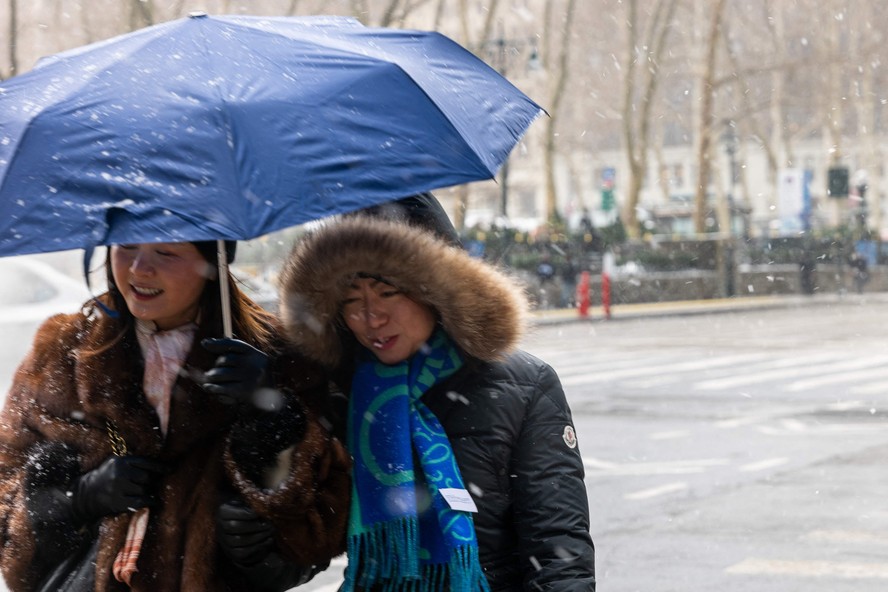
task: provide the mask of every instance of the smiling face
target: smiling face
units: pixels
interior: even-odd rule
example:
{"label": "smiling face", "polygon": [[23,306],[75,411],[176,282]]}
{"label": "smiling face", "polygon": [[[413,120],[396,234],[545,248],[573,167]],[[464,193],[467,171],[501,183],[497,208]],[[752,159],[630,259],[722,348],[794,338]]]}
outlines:
{"label": "smiling face", "polygon": [[374,278],[354,278],[343,302],[342,313],[346,324],[361,345],[370,350],[384,364],[396,364],[409,358],[424,346],[433,333],[436,321],[434,313],[430,307],[416,302],[388,283]]}
{"label": "smiling face", "polygon": [[201,296],[208,277],[213,269],[191,242],[120,245],[111,246],[111,266],[114,281],[133,316],[144,321],[154,321],[160,330],[171,329],[195,320],[199,309]]}

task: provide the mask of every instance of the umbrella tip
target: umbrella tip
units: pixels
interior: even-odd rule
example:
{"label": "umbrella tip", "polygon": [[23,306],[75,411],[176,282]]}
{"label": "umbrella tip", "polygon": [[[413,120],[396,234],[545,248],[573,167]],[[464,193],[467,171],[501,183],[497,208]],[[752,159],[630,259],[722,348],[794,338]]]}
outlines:
{"label": "umbrella tip", "polygon": [[204,11],[193,11],[188,14],[189,18],[204,18],[208,16],[206,12]]}

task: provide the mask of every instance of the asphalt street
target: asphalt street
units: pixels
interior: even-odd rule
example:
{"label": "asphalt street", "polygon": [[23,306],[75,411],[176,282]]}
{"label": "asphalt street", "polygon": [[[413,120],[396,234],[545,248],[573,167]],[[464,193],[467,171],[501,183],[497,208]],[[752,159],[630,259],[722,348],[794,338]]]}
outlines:
{"label": "asphalt street", "polygon": [[781,592],[791,590],[872,591],[888,589],[888,483],[884,463],[888,449],[888,336],[888,307],[882,296],[788,300],[766,306],[759,302],[733,310],[710,303],[718,312],[686,309],[684,314],[615,314],[612,321],[542,326],[528,338],[526,347],[556,366],[570,399],[585,460],[601,591],[630,592],[720,589],[736,591]]}

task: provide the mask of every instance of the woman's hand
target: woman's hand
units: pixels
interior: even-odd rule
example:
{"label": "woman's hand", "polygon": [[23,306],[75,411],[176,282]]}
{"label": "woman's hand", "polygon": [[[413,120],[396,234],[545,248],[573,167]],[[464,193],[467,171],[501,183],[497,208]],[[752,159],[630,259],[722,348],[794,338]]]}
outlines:
{"label": "woman's hand", "polygon": [[90,523],[103,516],[131,511],[141,508],[154,506],[158,503],[157,493],[160,477],[168,471],[167,466],[161,462],[140,456],[111,456],[98,467],[80,476],[72,485],[72,507],[76,518],[85,523]]}
{"label": "woman's hand", "polygon": [[326,568],[328,564],[320,566],[300,566],[284,559],[277,549],[274,538],[275,528],[271,523],[261,517],[239,500],[233,499],[220,505],[216,517],[217,540],[224,553],[240,570],[255,590],[259,591],[286,590],[306,583],[317,573]]}
{"label": "woman's hand", "polygon": [[258,389],[269,386],[270,380],[268,369],[269,359],[265,353],[240,340],[229,338],[204,339],[201,343],[204,348],[218,356],[214,367],[206,373],[202,387],[205,391],[217,395],[223,403],[228,404],[251,402],[254,394]]}
{"label": "woman's hand", "polygon": [[222,504],[217,511],[217,538],[220,546],[228,558],[242,566],[248,566],[256,564],[265,559],[274,547],[274,528],[271,523],[263,519],[250,508],[239,501],[234,500]]}

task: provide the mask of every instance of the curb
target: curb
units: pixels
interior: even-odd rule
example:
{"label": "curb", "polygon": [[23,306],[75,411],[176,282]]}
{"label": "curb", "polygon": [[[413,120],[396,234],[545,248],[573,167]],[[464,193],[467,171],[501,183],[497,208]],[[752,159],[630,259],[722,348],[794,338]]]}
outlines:
{"label": "curb", "polygon": [[862,305],[868,303],[888,303],[888,293],[872,293],[860,295],[844,293],[846,294],[819,294],[806,296],[794,295],[782,295],[722,298],[718,299],[678,301],[611,305],[611,318],[606,318],[602,306],[591,306],[587,317],[581,317],[576,309],[556,309],[531,311],[530,322],[534,325],[553,325],[570,323],[607,322],[632,319],[709,314],[724,312],[829,305]]}

